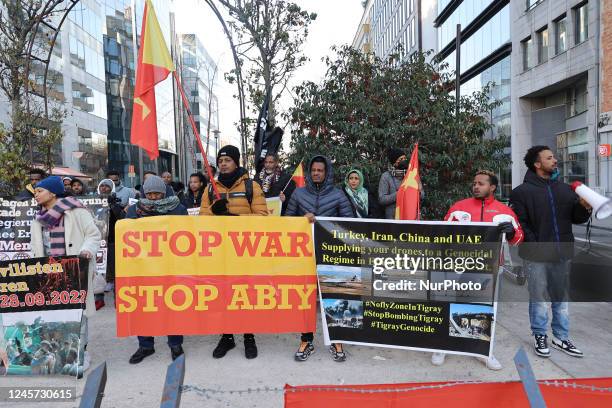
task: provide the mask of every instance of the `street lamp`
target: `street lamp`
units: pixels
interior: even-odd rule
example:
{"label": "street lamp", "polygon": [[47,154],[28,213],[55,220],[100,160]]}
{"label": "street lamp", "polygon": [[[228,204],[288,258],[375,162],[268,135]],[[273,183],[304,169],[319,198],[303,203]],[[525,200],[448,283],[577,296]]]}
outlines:
{"label": "street lamp", "polygon": [[221,132],[217,129],[218,130],[214,130],[213,132],[215,139],[216,152],[215,157],[218,155],[219,147],[219,135]]}

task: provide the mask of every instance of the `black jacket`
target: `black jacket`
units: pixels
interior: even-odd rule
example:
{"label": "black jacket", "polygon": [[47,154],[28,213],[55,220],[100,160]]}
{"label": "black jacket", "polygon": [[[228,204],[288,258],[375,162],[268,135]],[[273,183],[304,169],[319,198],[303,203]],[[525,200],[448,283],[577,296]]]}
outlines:
{"label": "black jacket", "polygon": [[590,216],[590,211],[586,210],[579,202],[579,198],[569,185],[561,182],[548,180],[538,177],[535,172],[528,170],[523,183],[514,189],[511,194],[510,203],[518,218],[524,233],[524,243],[519,246],[519,255],[524,259],[537,262],[555,262],[561,259],[571,259],[573,255],[573,247],[574,237],[572,231],[572,224],[580,224],[586,222]]}
{"label": "black jacket", "polygon": [[195,194],[189,189],[187,193],[181,201],[183,206],[189,209],[190,208],[197,208],[201,207],[202,195],[206,189],[206,186],[205,186],[198,190],[197,195],[193,195]]}
{"label": "black jacket", "polygon": [[312,179],[309,171],[306,172],[306,186],[295,190],[287,206],[285,213],[288,216],[302,216],[307,213],[311,213],[316,216],[329,217],[338,217],[353,218],[353,210],[350,201],[342,191],[333,185],[333,170],[331,161],[328,158],[321,156],[317,156],[311,160],[307,169],[311,168],[314,159],[321,157],[326,161],[326,176],[324,181],[319,185],[315,184]]}
{"label": "black jacket", "polygon": [[[267,192],[263,192],[266,198],[278,197],[284,188],[284,194],[286,198],[282,205],[282,215],[284,215],[287,206],[292,194],[296,188],[295,183],[291,182],[292,174],[287,173],[282,171],[280,176],[278,182],[272,184]],[[254,178],[255,183],[256,182],[261,186],[263,186],[263,182],[259,176],[259,172]]]}

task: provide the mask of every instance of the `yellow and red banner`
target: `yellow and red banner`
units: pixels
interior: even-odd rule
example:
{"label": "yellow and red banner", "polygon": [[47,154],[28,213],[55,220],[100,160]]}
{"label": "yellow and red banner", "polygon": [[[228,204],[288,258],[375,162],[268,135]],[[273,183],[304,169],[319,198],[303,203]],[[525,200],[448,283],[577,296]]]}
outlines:
{"label": "yellow and red banner", "polygon": [[137,64],[131,132],[131,143],[139,146],[146,151],[151,161],[159,156],[155,92],[154,86],[165,79],[175,69],[172,58],[164,40],[163,34],[156,16],[151,0],[146,0],[143,15],[141,39]]}
{"label": "yellow and red banner", "polygon": [[260,333],[313,332],[316,327],[317,282],[311,226],[305,218],[247,217],[213,217],[158,216],[131,220],[122,220],[116,224],[116,268],[117,336],[145,335],[150,336],[174,334],[194,335],[226,333]]}

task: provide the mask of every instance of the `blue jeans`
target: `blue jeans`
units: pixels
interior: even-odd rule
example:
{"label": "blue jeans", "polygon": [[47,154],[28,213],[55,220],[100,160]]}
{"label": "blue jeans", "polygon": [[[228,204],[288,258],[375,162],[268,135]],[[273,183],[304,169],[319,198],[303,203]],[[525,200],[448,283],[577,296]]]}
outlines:
{"label": "blue jeans", "polygon": [[568,294],[571,260],[563,260],[558,262],[539,262],[525,261],[524,266],[527,277],[530,298],[529,303],[529,317],[533,335],[546,335],[548,327],[548,300],[552,304],[552,331],[554,336],[562,341],[567,340],[569,331]]}
{"label": "blue jeans", "polygon": [[[150,336],[138,336],[139,346],[143,348],[150,348],[148,349],[154,348],[154,337]],[[183,341],[183,335],[167,335],[168,342],[168,346],[171,347],[182,345]]]}

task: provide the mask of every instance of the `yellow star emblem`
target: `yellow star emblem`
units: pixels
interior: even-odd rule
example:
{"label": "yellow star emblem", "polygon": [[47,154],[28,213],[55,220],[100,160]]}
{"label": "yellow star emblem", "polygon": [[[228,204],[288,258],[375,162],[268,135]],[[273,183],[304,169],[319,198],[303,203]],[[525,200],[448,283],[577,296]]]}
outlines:
{"label": "yellow star emblem", "polygon": [[402,187],[406,188],[410,188],[411,187],[418,190],[419,186],[416,177],[417,179],[417,174],[418,174],[416,169],[411,169],[405,177],[402,183]]}
{"label": "yellow star emblem", "polygon": [[134,103],[139,105],[142,106],[142,120],[146,119],[146,117],[150,114],[151,110],[149,108],[141,99],[142,98],[135,98],[134,101]]}

